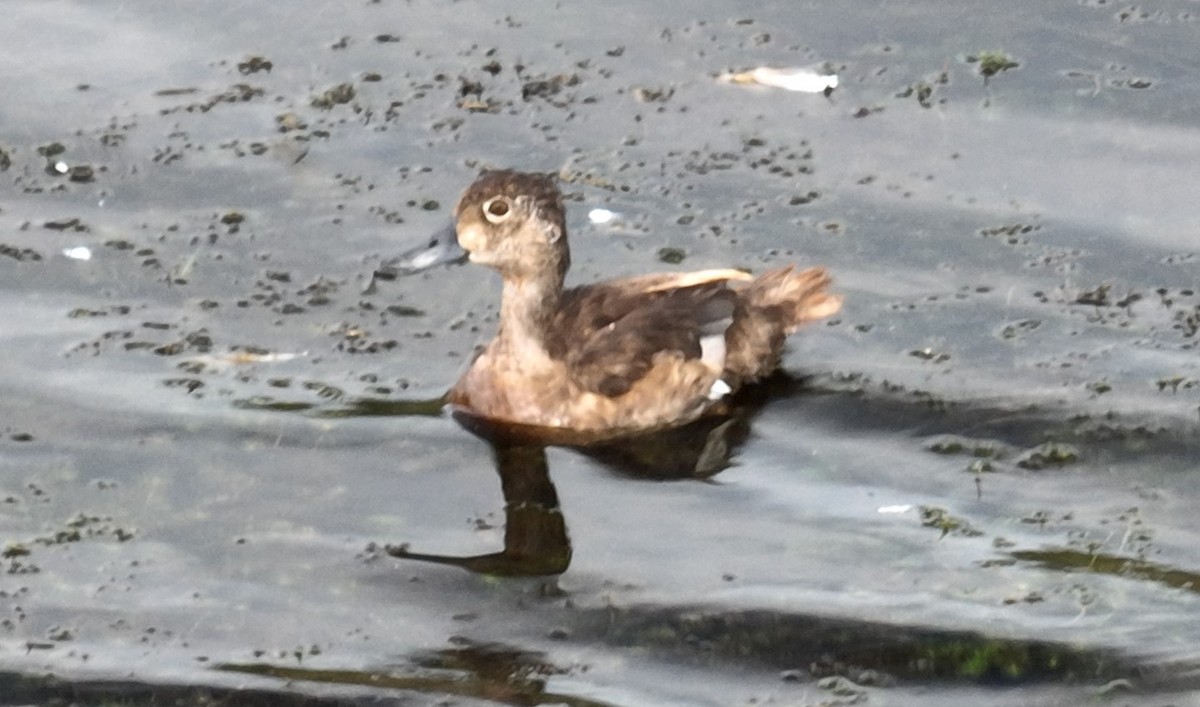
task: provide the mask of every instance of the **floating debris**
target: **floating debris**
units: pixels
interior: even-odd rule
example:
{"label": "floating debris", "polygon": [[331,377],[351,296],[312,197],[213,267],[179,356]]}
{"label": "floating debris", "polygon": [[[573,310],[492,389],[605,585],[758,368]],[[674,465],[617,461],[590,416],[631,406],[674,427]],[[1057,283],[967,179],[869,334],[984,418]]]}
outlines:
{"label": "floating debris", "polygon": [[1022,454],[1016,462],[1017,466],[1024,469],[1036,471],[1053,468],[1060,468],[1078,462],[1080,455],[1080,450],[1072,445],[1048,442],[1031,449]]}
{"label": "floating debris", "polygon": [[78,246],[70,248],[66,248],[62,250],[62,254],[66,257],[74,260],[89,261],[92,257],[92,250],[85,246]]}
{"label": "floating debris", "polygon": [[250,56],[241,62],[237,63],[237,70],[243,75],[249,75],[261,71],[270,72],[273,67],[273,62],[260,56]]}
{"label": "floating debris", "polygon": [[682,249],[668,246],[659,249],[657,256],[660,261],[669,264],[678,264],[687,258],[687,253]]}
{"label": "floating debris", "polygon": [[838,86],[838,76],[834,73],[824,73],[820,70],[809,68],[783,68],[759,67],[748,71],[727,73],[718,76],[718,80],[728,83],[741,84],[751,84],[809,93],[828,93]]}
{"label": "floating debris", "polygon": [[319,109],[328,110],[337,105],[342,105],[350,103],[356,97],[356,91],[352,83],[342,83],[330,88],[312,99],[310,103],[314,107]]}
{"label": "floating debris", "polygon": [[978,63],[980,75],[987,79],[997,74],[1021,66],[1018,62],[1000,52],[982,52],[978,54],[966,57],[967,63]]}
{"label": "floating debris", "polygon": [[264,352],[245,350],[237,350],[222,354],[200,356],[190,360],[191,362],[219,369],[239,365],[282,363],[310,355],[307,351],[291,353],[287,352]]}

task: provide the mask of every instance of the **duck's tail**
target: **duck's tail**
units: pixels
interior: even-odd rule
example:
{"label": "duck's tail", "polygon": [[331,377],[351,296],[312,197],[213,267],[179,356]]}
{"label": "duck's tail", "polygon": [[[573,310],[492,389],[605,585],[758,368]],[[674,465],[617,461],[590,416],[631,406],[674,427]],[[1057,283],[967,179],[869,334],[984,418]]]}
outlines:
{"label": "duck's tail", "polygon": [[789,266],[766,272],[739,290],[732,323],[725,333],[726,353],[723,378],[735,389],[741,384],[751,382],[769,374],[778,366],[786,337],[803,324],[833,315],[841,308],[842,298],[826,291],[832,279],[823,268],[810,268],[798,272]]}

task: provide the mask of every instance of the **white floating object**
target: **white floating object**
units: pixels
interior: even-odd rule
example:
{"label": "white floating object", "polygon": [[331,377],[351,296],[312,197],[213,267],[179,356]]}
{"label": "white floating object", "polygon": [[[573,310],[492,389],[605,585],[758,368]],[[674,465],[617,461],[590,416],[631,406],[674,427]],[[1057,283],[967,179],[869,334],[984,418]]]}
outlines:
{"label": "white floating object", "polygon": [[753,84],[793,91],[812,93],[822,93],[838,86],[838,76],[834,74],[825,74],[810,68],[781,68],[759,67],[749,71],[723,74],[717,78],[725,82],[739,84]]}
{"label": "white floating object", "polygon": [[67,248],[62,250],[62,253],[65,257],[76,260],[87,261],[92,258],[92,250],[85,246],[76,246],[78,247]]}
{"label": "white floating object", "polygon": [[912,510],[912,505],[906,504],[896,505],[881,506],[876,510],[880,514],[899,514],[906,513]]}
{"label": "white floating object", "polygon": [[70,166],[66,162],[62,161],[57,161],[54,165],[54,169],[57,173],[61,174],[65,174],[70,171]]}
{"label": "white floating object", "polygon": [[619,216],[616,212],[603,208],[595,208],[589,211],[588,216],[591,223],[596,224],[607,224],[615,220]]}
{"label": "white floating object", "polygon": [[309,351],[293,352],[278,352],[258,353],[246,351],[234,351],[221,354],[208,354],[199,356],[189,360],[197,363],[201,363],[219,370],[233,366],[281,363],[308,356]]}
{"label": "white floating object", "polygon": [[308,356],[308,351],[294,352],[280,352],[254,353],[243,351],[233,352],[226,355],[225,360],[234,363],[242,364],[257,363],[276,363],[290,361],[299,358]]}

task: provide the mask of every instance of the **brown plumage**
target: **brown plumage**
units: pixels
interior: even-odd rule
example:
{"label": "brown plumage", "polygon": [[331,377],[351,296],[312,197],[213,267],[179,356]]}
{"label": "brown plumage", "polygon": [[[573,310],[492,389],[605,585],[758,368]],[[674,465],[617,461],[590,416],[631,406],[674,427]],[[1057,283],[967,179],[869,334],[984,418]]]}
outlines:
{"label": "brown plumage", "polygon": [[804,323],[831,315],[840,308],[841,298],[825,292],[831,278],[819,267],[796,272],[791,266],[769,271],[758,277],[733,269],[651,274],[562,289],[570,261],[562,199],[552,177],[501,170],[483,173],[465,192],[456,209],[458,240],[474,262],[488,265],[501,273],[503,284],[499,333],[450,392],[449,402],[477,415],[503,421],[592,432],[620,433],[685,423],[703,414],[733,389],[767,375],[778,366],[786,336]]}

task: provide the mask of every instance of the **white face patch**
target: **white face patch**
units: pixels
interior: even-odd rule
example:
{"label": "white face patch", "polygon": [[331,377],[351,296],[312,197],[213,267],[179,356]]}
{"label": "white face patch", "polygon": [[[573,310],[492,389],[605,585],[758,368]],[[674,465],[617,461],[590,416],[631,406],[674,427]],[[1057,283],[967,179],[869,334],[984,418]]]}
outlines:
{"label": "white face patch", "polygon": [[486,234],[482,226],[476,223],[464,225],[460,224],[457,228],[457,239],[460,246],[465,250],[472,254],[472,260],[474,260],[474,252],[483,248],[486,242]]}

